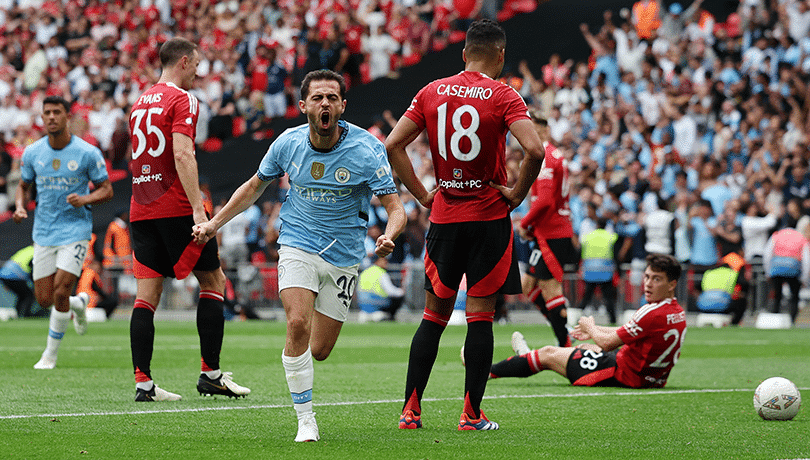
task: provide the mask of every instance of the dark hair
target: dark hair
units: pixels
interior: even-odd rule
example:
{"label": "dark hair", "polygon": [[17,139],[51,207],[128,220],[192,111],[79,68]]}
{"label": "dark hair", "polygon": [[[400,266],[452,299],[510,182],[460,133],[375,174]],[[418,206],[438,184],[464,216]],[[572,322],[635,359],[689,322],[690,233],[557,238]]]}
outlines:
{"label": "dark hair", "polygon": [[160,48],[159,55],[160,61],[163,68],[169,67],[175,64],[184,56],[191,56],[197,48],[197,45],[187,39],[180,37],[174,37],[165,42]]}
{"label": "dark hair", "polygon": [[338,82],[340,87],[340,93],[341,99],[345,99],[346,86],[345,79],[339,74],[331,70],[325,69],[321,69],[307,73],[302,82],[301,87],[301,99],[304,100],[308,97],[310,84],[313,81],[332,80]]}
{"label": "dark hair", "polygon": [[66,113],[70,113],[71,105],[72,107],[72,102],[68,101],[62,97],[54,95],[50,95],[43,99],[43,107],[47,104],[55,104],[62,105],[64,108]]}
{"label": "dark hair", "polygon": [[680,264],[673,256],[665,254],[654,254],[648,254],[646,258],[647,266],[656,272],[664,272],[669,281],[677,280],[681,277],[682,268]]}
{"label": "dark hair", "polygon": [[491,56],[506,46],[506,35],[504,29],[497,23],[489,19],[481,19],[472,23],[466,32],[465,49],[466,55],[487,56]]}

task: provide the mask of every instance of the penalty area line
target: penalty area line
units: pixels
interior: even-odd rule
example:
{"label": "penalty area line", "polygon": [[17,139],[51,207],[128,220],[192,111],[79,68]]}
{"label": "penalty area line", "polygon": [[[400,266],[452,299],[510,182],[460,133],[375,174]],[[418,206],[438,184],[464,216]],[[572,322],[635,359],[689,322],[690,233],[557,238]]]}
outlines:
{"label": "penalty area line", "polygon": [[[52,414],[22,414],[0,415],[0,420],[40,418],[78,417],[101,416],[143,415],[154,414],[188,413],[218,411],[268,409],[288,408],[290,404],[270,404],[266,405],[232,406],[215,407],[166,409],[121,411],[110,411]],[[590,397],[617,396],[623,397],[628,396],[632,397],[708,393],[750,392],[754,389],[747,388],[743,389],[701,389],[679,390],[637,390],[618,392],[602,392],[563,394],[506,395],[497,395],[483,396],[487,400],[522,399]],[[336,402],[317,404],[316,406],[328,407],[358,405],[389,404],[402,402],[401,398],[400,399],[378,400],[346,402]],[[452,398],[423,398],[423,401],[462,401],[460,397]]]}

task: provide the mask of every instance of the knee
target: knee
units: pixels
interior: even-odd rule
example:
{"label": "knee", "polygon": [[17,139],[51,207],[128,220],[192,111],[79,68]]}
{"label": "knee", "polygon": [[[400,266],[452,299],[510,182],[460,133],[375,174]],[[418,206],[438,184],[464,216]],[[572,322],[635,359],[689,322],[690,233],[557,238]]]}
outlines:
{"label": "knee", "polygon": [[325,348],[312,348],[311,351],[313,358],[317,361],[323,361],[328,358],[332,350],[330,346],[330,348],[323,349]]}
{"label": "knee", "polygon": [[302,317],[291,315],[287,319],[287,330],[289,335],[293,338],[304,336],[308,336],[309,328],[309,321]]}
{"label": "knee", "polygon": [[555,352],[559,347],[548,345],[541,348],[537,351],[537,356],[541,363],[545,363],[548,362]]}

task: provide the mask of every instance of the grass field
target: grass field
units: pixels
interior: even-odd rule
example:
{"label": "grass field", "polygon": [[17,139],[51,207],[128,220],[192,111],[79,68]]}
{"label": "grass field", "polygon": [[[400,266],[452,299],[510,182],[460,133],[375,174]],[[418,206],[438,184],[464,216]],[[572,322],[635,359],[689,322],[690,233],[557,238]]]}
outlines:
{"label": "grass field", "polygon": [[[302,444],[294,443],[296,423],[280,361],[284,340],[284,323],[268,322],[227,323],[222,356],[223,370],[234,372],[235,381],[252,389],[251,396],[238,400],[198,396],[195,386],[199,370],[198,340],[193,322],[158,322],[152,370],[157,384],[184,397],[182,402],[135,404],[127,321],[92,324],[85,337],[67,331],[55,371],[33,370],[45,343],[47,320],[20,320],[0,323],[0,367],[4,379],[0,392],[0,440],[5,458],[331,458],[443,459],[447,458],[552,459],[653,459],[676,458],[713,459],[765,459],[810,457],[810,415],[806,406],[791,422],[764,422],[752,410],[753,391],[760,381],[775,375],[791,378],[810,399],[810,329],[758,330],[751,328],[689,329],[680,359],[664,390],[640,390],[573,388],[559,375],[545,372],[527,379],[502,379],[489,382],[483,407],[489,418],[500,423],[501,430],[490,432],[457,432],[456,427],[462,407],[463,369],[458,358],[466,327],[449,326],[423,402],[423,430],[400,430],[395,427],[402,404],[408,351],[415,324],[347,324],[331,357],[316,364],[314,397],[322,441]],[[520,329],[533,347],[554,342],[549,327],[541,325],[520,325]],[[516,325],[495,326],[496,360],[512,354],[508,339]]]}

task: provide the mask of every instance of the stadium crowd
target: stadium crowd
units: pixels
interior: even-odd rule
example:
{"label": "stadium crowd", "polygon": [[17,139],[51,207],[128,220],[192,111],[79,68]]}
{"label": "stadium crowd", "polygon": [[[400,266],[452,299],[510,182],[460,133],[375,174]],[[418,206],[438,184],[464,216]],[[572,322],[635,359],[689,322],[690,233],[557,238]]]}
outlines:
{"label": "stadium crowd", "polygon": [[[501,78],[522,94],[535,118],[547,119],[554,142],[569,161],[573,230],[581,237],[596,229],[600,218],[622,239],[618,256],[640,276],[647,252],[669,252],[698,275],[716,265],[727,253],[740,253],[755,271],[761,265],[766,241],[774,230],[790,227],[809,232],[810,188],[810,116],[810,0],[742,0],[737,10],[721,22],[702,7],[702,0],[687,4],[639,0],[616,14],[606,10],[603,23],[596,31],[583,24],[578,32],[592,49],[588,62],[573,62],[554,54],[542,68],[532,70],[525,61]],[[396,77],[397,69],[464,37],[465,23],[447,0],[408,2],[373,0],[326,0],[307,4],[282,0],[211,2],[150,1],[7,1],[0,2],[0,156],[0,209],[7,209],[19,178],[19,159],[25,146],[43,135],[36,112],[44,96],[56,93],[74,101],[75,132],[100,147],[114,169],[125,169],[128,157],[127,112],[137,96],[157,79],[156,54],[160,42],[177,33],[199,43],[204,54],[194,92],[202,102],[196,142],[203,147],[216,147],[216,140],[256,131],[273,119],[296,110],[297,86],[306,71],[325,67],[345,73],[353,86],[384,76]],[[273,261],[278,204],[270,201],[223,228],[222,254],[226,265],[249,259],[249,254],[262,253],[258,261]],[[403,262],[421,257],[428,214],[404,193],[409,223],[392,261]],[[417,172],[429,190],[434,182],[428,144],[422,136],[407,149]],[[397,119],[387,112],[368,129],[383,139]],[[515,176],[523,153],[516,145],[507,152],[511,178]],[[372,242],[385,220],[372,215],[368,240]],[[654,231],[671,220],[671,233]],[[526,206],[515,210],[516,223]]]}

